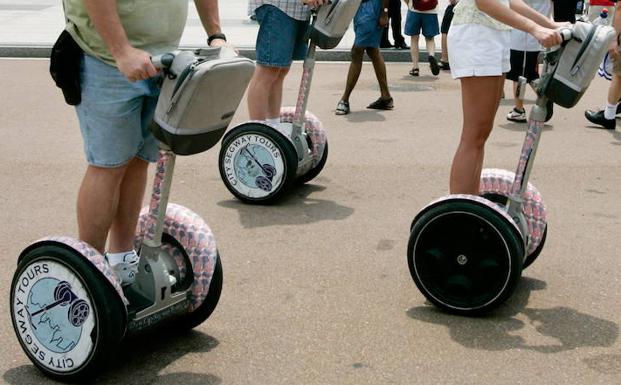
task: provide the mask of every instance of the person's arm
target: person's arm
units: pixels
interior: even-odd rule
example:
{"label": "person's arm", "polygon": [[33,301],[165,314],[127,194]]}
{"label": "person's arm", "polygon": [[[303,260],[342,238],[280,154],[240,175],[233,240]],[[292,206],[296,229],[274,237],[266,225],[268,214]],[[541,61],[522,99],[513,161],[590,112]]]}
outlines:
{"label": "person's arm", "polygon": [[133,81],[142,80],[156,75],[157,71],[151,62],[149,53],[145,51],[138,49],[130,45],[117,11],[117,5],[116,0],[84,0],[86,10],[96,29],[112,55],[119,69],[128,80]]}
{"label": "person's arm", "polygon": [[389,0],[382,0],[381,3],[382,9],[380,15],[380,17],[378,22],[380,27],[384,28],[388,26],[389,22],[388,10],[389,6]]}
{"label": "person's arm", "polygon": [[531,34],[545,47],[551,47],[561,43],[561,37],[559,33],[553,29],[546,28],[539,25],[535,22],[523,16],[509,8],[503,5],[496,0],[475,0],[477,7],[483,12],[487,14],[491,17],[503,23],[512,27]]}
{"label": "person's arm", "polygon": [[[194,0],[196,8],[203,26],[208,36],[211,36],[217,34],[222,34],[219,15],[218,0]],[[227,40],[220,38],[214,38],[209,45],[213,46],[219,46],[225,44]]]}
{"label": "person's arm", "polygon": [[522,0],[511,0],[511,9],[515,11],[521,15],[533,21],[541,26],[552,29],[556,29],[558,26],[552,19],[545,16],[538,12],[532,8]]}

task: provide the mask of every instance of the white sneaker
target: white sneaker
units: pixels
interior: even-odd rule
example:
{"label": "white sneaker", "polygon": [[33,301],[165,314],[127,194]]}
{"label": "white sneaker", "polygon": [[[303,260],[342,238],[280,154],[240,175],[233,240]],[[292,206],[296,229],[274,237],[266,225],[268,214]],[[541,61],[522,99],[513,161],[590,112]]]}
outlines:
{"label": "white sneaker", "polygon": [[137,272],[138,274],[139,257],[133,249],[132,251],[124,253],[118,253],[112,254],[106,253],[105,256],[110,266],[116,275],[122,286],[131,285],[135,280]]}
{"label": "white sneaker", "polygon": [[515,108],[510,112],[509,112],[507,116],[507,120],[517,122],[526,122],[526,115],[525,110],[521,110],[521,111]]}

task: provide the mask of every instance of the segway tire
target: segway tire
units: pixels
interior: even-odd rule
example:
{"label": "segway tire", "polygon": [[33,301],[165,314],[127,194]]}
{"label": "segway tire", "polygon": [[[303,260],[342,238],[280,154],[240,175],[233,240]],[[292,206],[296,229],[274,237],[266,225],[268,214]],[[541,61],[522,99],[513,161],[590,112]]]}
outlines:
{"label": "segway tire", "polygon": [[[11,285],[11,315],[13,327],[23,350],[34,365],[47,376],[56,380],[66,382],[82,382],[90,379],[107,365],[124,334],[125,328],[125,319],[123,305],[120,298],[112,286],[95,267],[75,250],[57,245],[47,244],[32,249],[20,260]],[[24,288],[24,277],[32,277],[38,269],[40,273],[48,268],[63,272],[66,276],[59,280],[57,288],[50,296],[58,297],[55,303],[53,298],[46,299],[46,306],[34,312],[25,305],[21,311],[14,311],[19,301],[16,291]],[[28,298],[32,306],[41,306],[39,301],[34,299],[35,294],[44,296],[44,291],[37,291],[36,286],[44,280],[53,284],[54,277],[44,277],[29,285]],[[71,305],[62,300],[68,298],[67,292],[72,288],[68,281],[75,287],[79,286],[80,298],[71,293]],[[68,338],[61,335],[68,330],[70,337],[77,337],[73,345],[62,338]],[[54,338],[48,339],[42,327],[48,324]],[[39,329],[25,328],[36,322]],[[90,339],[90,343],[79,343],[83,339]],[[21,315],[29,314],[27,322]],[[32,313],[36,313],[37,321],[32,318]],[[61,343],[56,341],[62,341],[67,345],[60,347]],[[81,329],[93,325],[90,330]],[[91,324],[88,317],[93,317]]]}
{"label": "segway tire", "polygon": [[223,271],[220,257],[218,257],[213,274],[208,294],[202,304],[195,310],[181,317],[176,321],[176,325],[181,329],[189,330],[195,328],[209,318],[217,306],[221,294],[223,281]]}
{"label": "segway tire", "polygon": [[300,176],[297,180],[297,184],[303,184],[307,183],[316,177],[323,169],[327,161],[328,155],[328,142],[326,141],[323,153],[321,158],[319,162],[316,166],[312,168],[303,175]]}
{"label": "segway tire", "polygon": [[[298,164],[296,151],[291,141],[275,129],[264,124],[250,122],[236,127],[224,136],[219,156],[219,169],[222,180],[229,191],[238,199],[245,203],[258,204],[271,204],[277,202],[290,188],[294,182]],[[237,140],[243,137],[250,138],[264,138],[273,143],[275,150],[282,158],[282,176],[276,175],[274,165],[267,167],[263,164],[255,166],[267,170],[253,180],[258,186],[246,187],[241,178],[237,177],[234,167],[235,160],[231,156],[235,149],[231,150]],[[242,189],[250,191],[254,189],[258,195],[254,196],[244,193]],[[258,191],[265,191],[265,187],[269,187],[270,191],[263,194]],[[264,178],[269,179],[270,184],[265,183]],[[253,159],[253,163],[257,163],[257,159]],[[273,179],[274,175],[278,178]]]}
{"label": "segway tire", "polygon": [[540,242],[535,250],[530,254],[526,257],[523,263],[522,269],[525,269],[531,265],[537,258],[540,254],[543,249],[546,240],[548,227],[547,222],[541,239]]}
{"label": "segway tire", "polygon": [[521,275],[524,247],[518,230],[508,219],[494,209],[476,201],[464,200],[445,201],[428,207],[417,217],[413,225],[408,245],[408,265],[412,278],[421,292],[431,303],[448,312],[464,315],[475,315],[489,311],[502,303],[511,295]]}

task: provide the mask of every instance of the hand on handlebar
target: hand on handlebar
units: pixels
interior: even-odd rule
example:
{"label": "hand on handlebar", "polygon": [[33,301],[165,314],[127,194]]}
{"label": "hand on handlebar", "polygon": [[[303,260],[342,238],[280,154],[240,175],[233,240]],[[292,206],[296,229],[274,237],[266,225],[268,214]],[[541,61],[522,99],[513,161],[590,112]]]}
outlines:
{"label": "hand on handlebar", "polygon": [[116,63],[121,73],[131,82],[148,79],[149,78],[157,75],[158,71],[151,62],[150,55],[145,51],[129,46],[121,53],[115,56]]}
{"label": "hand on handlebar", "polygon": [[537,39],[540,44],[546,48],[549,48],[561,44],[563,41],[561,34],[558,30],[546,28],[545,27],[537,26],[535,30],[531,34]]}

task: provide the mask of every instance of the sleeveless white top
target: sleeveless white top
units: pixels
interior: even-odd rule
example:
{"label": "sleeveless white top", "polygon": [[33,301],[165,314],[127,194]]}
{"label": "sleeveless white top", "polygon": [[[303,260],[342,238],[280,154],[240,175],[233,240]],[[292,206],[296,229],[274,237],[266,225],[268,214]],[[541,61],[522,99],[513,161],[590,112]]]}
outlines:
{"label": "sleeveless white top", "polygon": [[[474,0],[461,0],[454,8],[454,16],[452,22],[453,25],[466,24],[479,24],[498,30],[509,30],[512,28],[479,10]],[[509,7],[509,0],[497,0],[503,5]]]}

